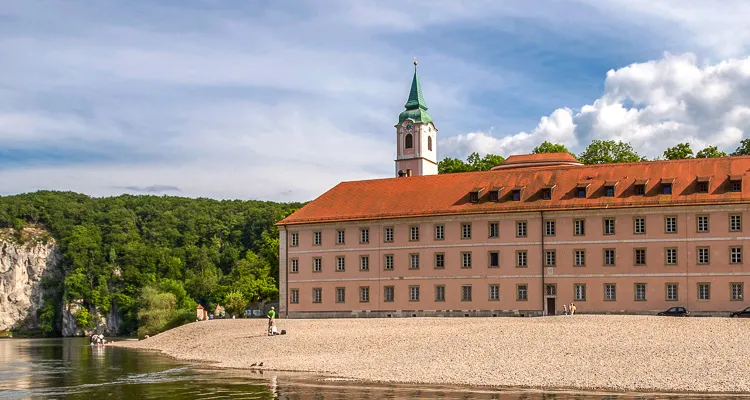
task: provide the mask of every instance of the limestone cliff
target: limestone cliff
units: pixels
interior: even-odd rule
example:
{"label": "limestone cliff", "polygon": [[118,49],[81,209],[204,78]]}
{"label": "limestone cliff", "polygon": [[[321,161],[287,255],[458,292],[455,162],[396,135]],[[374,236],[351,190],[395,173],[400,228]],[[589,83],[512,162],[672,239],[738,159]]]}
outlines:
{"label": "limestone cliff", "polygon": [[17,239],[11,230],[0,230],[0,331],[5,331],[13,329],[33,329],[38,327],[37,311],[43,304],[43,296],[42,279],[62,276],[60,269],[62,257],[60,252],[54,241],[44,231],[33,229],[25,229],[22,235],[23,240]]}

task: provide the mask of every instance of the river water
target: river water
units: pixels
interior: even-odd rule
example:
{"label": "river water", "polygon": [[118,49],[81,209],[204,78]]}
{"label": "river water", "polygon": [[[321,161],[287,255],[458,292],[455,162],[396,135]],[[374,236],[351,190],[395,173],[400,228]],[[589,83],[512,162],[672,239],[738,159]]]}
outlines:
{"label": "river water", "polygon": [[657,399],[709,398],[713,400],[726,399],[750,399],[750,396],[656,395],[646,394],[549,392],[476,389],[457,387],[422,387],[411,385],[374,385],[298,374],[211,369],[177,362],[155,353],[104,346],[89,346],[86,338],[67,338],[63,339],[0,339],[0,399],[160,399],[310,399],[321,400],[338,399],[495,399],[500,400],[523,399],[529,400]]}

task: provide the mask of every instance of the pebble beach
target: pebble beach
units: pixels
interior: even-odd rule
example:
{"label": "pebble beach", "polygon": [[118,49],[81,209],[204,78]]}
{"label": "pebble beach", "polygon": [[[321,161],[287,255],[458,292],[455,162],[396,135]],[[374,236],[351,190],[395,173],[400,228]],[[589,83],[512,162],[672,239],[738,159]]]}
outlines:
{"label": "pebble beach", "polygon": [[642,316],[575,315],[538,318],[430,318],[278,320],[277,327],[288,331],[287,335],[269,337],[265,333],[267,323],[265,319],[215,320],[192,323],[139,341],[116,342],[116,346],[160,351],[178,360],[206,363],[223,368],[260,368],[266,370],[312,372],[322,375],[376,382],[435,384],[556,389],[677,392],[750,393],[750,319],[708,318],[685,318]]}

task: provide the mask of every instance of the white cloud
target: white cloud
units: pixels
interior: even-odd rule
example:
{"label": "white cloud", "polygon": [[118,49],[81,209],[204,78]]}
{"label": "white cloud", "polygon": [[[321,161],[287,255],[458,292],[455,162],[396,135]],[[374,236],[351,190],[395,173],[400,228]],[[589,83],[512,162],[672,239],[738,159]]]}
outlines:
{"label": "white cloud", "polygon": [[514,135],[500,136],[474,132],[444,139],[440,143],[442,151],[452,155],[464,155],[473,151],[506,155],[529,152],[535,146],[545,140],[566,145],[569,149],[579,152],[592,140],[620,140],[630,142],[640,153],[651,157],[659,155],[667,148],[681,142],[689,142],[695,152],[712,144],[728,152],[733,151],[742,139],[750,137],[750,58],[726,60],[717,64],[699,65],[694,54],[687,53],[680,55],[667,54],[660,60],[633,64],[607,73],[604,94],[592,103],[583,106],[575,113],[566,108],[557,109],[548,117],[543,117],[536,129],[529,133],[523,132]]}

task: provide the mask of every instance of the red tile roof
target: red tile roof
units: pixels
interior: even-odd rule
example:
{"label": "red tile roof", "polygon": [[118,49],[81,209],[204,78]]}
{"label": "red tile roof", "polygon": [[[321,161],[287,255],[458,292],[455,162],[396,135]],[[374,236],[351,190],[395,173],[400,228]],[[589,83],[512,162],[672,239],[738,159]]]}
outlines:
{"label": "red tile roof", "polygon": [[[345,182],[339,184],[282,221],[278,225],[353,220],[365,220],[422,216],[530,211],[564,209],[578,209],[738,203],[750,203],[750,155],[721,158],[642,162],[601,165],[533,167],[491,171]],[[504,187],[497,202],[490,201],[488,192],[483,192],[478,204],[470,202],[468,193],[478,187],[491,188]],[[697,176],[711,176],[708,193],[698,193]],[[730,176],[743,178],[742,192],[730,192],[728,181]],[[661,195],[662,178],[673,178],[672,195]],[[590,183],[586,198],[577,198],[575,191],[580,182]],[[635,196],[634,184],[648,179],[645,196]],[[618,181],[614,197],[605,197],[604,184]],[[550,200],[542,200],[541,189],[550,184],[556,184]],[[524,187],[520,201],[512,201],[510,189]]]}
{"label": "red tile roof", "polygon": [[500,169],[511,168],[519,166],[533,166],[534,164],[541,165],[566,164],[569,165],[574,164],[578,165],[582,163],[572,155],[566,152],[560,153],[547,153],[535,154],[513,155],[510,156],[498,165],[493,168],[496,169]]}

